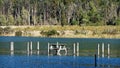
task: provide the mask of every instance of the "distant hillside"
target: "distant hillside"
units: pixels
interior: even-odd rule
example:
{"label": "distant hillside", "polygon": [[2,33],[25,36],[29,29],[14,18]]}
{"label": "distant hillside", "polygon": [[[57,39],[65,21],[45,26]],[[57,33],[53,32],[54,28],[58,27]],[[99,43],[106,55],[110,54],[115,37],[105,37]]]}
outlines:
{"label": "distant hillside", "polygon": [[68,25],[96,25],[94,26],[98,25],[102,26],[103,25],[120,25],[120,0],[0,0],[0,26],[13,25],[63,25],[61,26]]}

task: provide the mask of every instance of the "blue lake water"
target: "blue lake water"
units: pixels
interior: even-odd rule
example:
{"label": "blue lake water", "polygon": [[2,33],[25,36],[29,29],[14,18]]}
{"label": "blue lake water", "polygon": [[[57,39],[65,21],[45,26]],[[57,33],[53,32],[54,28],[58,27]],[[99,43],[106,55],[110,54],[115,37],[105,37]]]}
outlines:
{"label": "blue lake water", "polygon": [[[97,50],[98,42],[100,45],[100,55],[98,59],[97,57],[97,68],[120,68],[120,39],[106,39],[88,38],[56,38],[32,37],[5,37],[1,36],[0,39],[0,68],[96,68],[95,65],[95,60],[94,55],[97,54]],[[47,48],[48,42],[50,43],[54,43],[58,42],[61,43],[65,43],[68,49],[68,55],[66,56],[47,56]],[[79,50],[79,56],[73,56],[73,43],[76,43],[77,41],[80,45]],[[27,46],[26,48],[27,42],[31,42],[32,41],[33,43],[33,54],[29,54],[29,56],[26,51],[27,51]],[[11,54],[10,49],[10,42],[14,42],[14,53],[13,55],[9,55]],[[38,41],[40,44],[40,54],[37,54],[36,51],[37,45],[36,47]],[[105,55],[104,57],[100,57],[102,56],[102,43],[106,44],[105,45],[104,49],[105,51]],[[110,58],[108,58],[107,49],[108,42],[110,45]]]}
{"label": "blue lake water", "polygon": [[78,56],[80,57],[68,56],[48,56],[50,57],[46,56],[34,56],[36,55],[28,56],[14,56],[4,55],[0,55],[0,68],[120,68],[120,58],[109,58],[111,59],[105,58],[97,58],[97,67],[95,67],[94,62],[95,64],[94,57],[82,57]]}
{"label": "blue lake water", "polygon": [[100,57],[102,54],[102,44],[103,42],[105,46],[104,48],[105,52],[105,56],[107,56],[107,52],[108,44],[110,44],[110,53],[111,57],[120,57],[120,39],[105,39],[89,38],[54,38],[38,37],[8,37],[0,36],[0,54],[9,54],[10,48],[10,43],[11,41],[14,42],[14,48],[15,52],[22,51],[27,51],[27,42],[28,42],[32,41],[33,43],[33,50],[36,51],[37,49],[37,42],[41,43],[40,44],[40,48],[39,46],[41,54],[42,55],[47,55],[48,42],[50,43],[54,43],[58,42],[61,43],[65,43],[68,49],[70,50],[68,52],[71,56],[73,52],[73,43],[75,43],[79,42],[80,46],[79,45],[80,56],[95,56],[93,55],[98,53],[97,52],[98,42],[100,45]]}

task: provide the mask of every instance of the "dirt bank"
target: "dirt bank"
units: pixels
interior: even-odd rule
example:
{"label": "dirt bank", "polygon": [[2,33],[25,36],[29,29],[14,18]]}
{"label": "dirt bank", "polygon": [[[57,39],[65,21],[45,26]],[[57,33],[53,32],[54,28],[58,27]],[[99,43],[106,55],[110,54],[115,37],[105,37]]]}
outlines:
{"label": "dirt bank", "polygon": [[[3,33],[5,34],[1,34],[1,36],[15,36],[15,32],[17,31],[21,31],[22,32],[22,36],[26,36],[39,37],[46,37],[48,36],[46,36],[42,34],[41,35],[41,31],[44,31],[55,30],[60,34],[56,35],[52,35],[48,37],[61,37],[74,38],[120,38],[120,26],[63,26],[65,27],[59,26],[8,26],[14,31],[12,32],[7,34]],[[9,27],[7,26],[2,26],[2,28]]]}

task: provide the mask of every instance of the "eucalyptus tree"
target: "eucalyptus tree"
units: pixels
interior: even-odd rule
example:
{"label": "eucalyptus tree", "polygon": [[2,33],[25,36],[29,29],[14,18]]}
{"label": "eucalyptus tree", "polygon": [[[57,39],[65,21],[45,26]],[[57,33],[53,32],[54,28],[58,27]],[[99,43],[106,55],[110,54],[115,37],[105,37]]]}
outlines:
{"label": "eucalyptus tree", "polygon": [[[31,24],[35,25],[39,24],[43,25],[48,24],[48,25],[50,24],[54,25],[54,21],[57,24],[65,25],[69,25],[77,23],[77,25],[84,24],[90,25],[91,24],[95,24],[100,23],[98,24],[103,24],[107,25],[107,23],[105,23],[110,21],[108,20],[113,20],[118,22],[118,21],[120,18],[120,0],[0,0],[0,12],[1,22],[0,22],[2,25],[33,25]],[[6,22],[2,22],[2,18],[3,19],[7,21],[6,24],[4,23]],[[103,22],[104,20],[104,24]]]}
{"label": "eucalyptus tree", "polygon": [[5,15],[1,14],[0,15],[0,25],[5,26],[7,24],[6,17]]}

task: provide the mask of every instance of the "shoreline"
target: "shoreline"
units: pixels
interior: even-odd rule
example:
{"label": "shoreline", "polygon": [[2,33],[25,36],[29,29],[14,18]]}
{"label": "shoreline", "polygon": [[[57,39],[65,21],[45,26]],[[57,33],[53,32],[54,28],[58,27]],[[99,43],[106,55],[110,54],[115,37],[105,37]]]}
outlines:
{"label": "shoreline", "polygon": [[[48,37],[52,38],[50,37],[55,38],[102,38],[115,39],[119,39],[120,37],[120,26],[63,26],[65,27],[59,26],[1,26],[1,28],[10,27],[10,29],[11,29],[14,31],[7,34],[4,34],[6,33],[0,35],[1,36],[15,36],[15,32],[17,31],[21,31],[22,33],[22,35],[20,36],[27,37]],[[58,34],[57,36],[56,34],[54,35],[47,36],[47,35],[41,33],[42,31],[46,32],[45,31],[47,32],[51,30],[53,30],[57,32]]]}
{"label": "shoreline", "polygon": [[120,39],[120,38],[99,38],[93,37],[89,38],[88,36],[88,38],[80,37],[45,37],[37,36],[39,37],[35,36],[0,36],[1,37],[24,37],[28,38],[26,37],[37,38],[61,38],[74,39],[76,38],[81,39]]}

